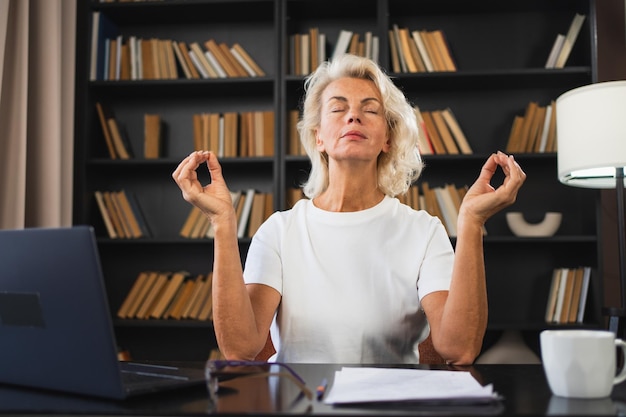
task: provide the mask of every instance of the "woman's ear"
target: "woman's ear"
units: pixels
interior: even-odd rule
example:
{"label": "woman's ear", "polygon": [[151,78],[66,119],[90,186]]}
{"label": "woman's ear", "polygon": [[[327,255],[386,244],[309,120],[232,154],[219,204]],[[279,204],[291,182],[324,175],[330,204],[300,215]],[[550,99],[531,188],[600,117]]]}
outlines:
{"label": "woman's ear", "polygon": [[318,129],[315,129],[315,131],[316,147],[318,151],[323,152],[324,150],[324,144],[322,139],[320,138]]}
{"label": "woman's ear", "polygon": [[389,152],[391,144],[391,140],[388,136],[386,140],[384,143],[382,148],[382,152],[386,152],[385,153]]}

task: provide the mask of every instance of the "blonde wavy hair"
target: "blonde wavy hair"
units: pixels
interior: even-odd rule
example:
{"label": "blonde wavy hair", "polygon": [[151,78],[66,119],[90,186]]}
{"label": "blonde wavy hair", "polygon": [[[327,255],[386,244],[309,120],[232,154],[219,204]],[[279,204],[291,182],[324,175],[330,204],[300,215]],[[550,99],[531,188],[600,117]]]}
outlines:
{"label": "blonde wavy hair", "polygon": [[315,198],[325,191],[329,184],[328,171],[328,158],[325,152],[318,151],[316,147],[315,130],[320,126],[322,105],[321,98],[326,87],[335,80],[348,77],[372,81],[380,92],[383,103],[383,109],[390,140],[390,149],[388,153],[381,152],[378,158],[378,187],[387,195],[393,197],[406,192],[414,181],[420,176],[424,165],[418,150],[418,139],[419,131],[415,111],[402,92],[376,63],[369,59],[349,54],[345,54],[331,61],[325,61],[310,75],[306,78],[304,86],[305,90],[302,116],[297,126],[301,141],[312,165],[308,179],[303,185],[303,192],[309,198]]}

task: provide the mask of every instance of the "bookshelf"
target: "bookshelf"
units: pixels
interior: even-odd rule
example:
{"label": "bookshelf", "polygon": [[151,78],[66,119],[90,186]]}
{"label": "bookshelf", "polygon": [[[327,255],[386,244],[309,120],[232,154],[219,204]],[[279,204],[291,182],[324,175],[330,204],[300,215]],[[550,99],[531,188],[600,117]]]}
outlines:
{"label": "bookshelf", "polygon": [[[567,90],[596,81],[595,8],[594,0],[512,1],[483,0],[469,4],[460,0],[429,2],[397,0],[351,0],[339,2],[326,0],[168,0],[136,2],[78,2],[77,39],[74,223],[95,225],[113,315],[119,309],[141,271],[187,271],[191,277],[211,273],[212,243],[211,238],[191,239],[179,235],[192,207],[184,201],[170,175],[180,160],[194,149],[193,115],[205,113],[272,111],[274,116],[273,152],[262,156],[233,156],[220,159],[231,190],[250,190],[271,194],[273,211],[289,207],[293,190],[308,170],[308,160],[290,147],[290,117],[301,102],[303,75],[293,72],[291,39],[294,34],[324,33],[325,56],[330,57],[342,29],[363,35],[369,32],[378,37],[378,59],[410,99],[423,113],[451,108],[473,152],[469,153],[425,155],[426,169],[416,186],[442,187],[452,183],[458,188],[472,183],[489,153],[506,147],[512,124],[532,100],[545,105]],[[600,282],[597,191],[561,186],[556,177],[556,153],[518,153],[516,157],[529,176],[512,210],[523,212],[530,221],[548,211],[563,212],[563,223],[555,236],[548,238],[520,238],[513,235],[506,224],[505,211],[494,216],[486,225],[485,247],[490,315],[485,347],[496,340],[501,331],[513,329],[532,335],[554,325],[543,321],[554,268],[592,266],[587,309],[582,326],[599,327],[602,287]],[[202,44],[209,39],[242,46],[263,70],[264,76],[188,79],[179,67],[177,79],[90,80],[92,13],[106,14],[123,37],[155,38]],[[123,348],[139,359],[205,359],[215,344],[210,320],[117,319],[114,324]],[[457,70],[410,73],[392,71],[388,31],[395,25],[413,30],[443,31]],[[94,195],[95,191],[125,191],[136,197],[150,235],[134,239],[110,239]],[[134,157],[127,160],[112,159],[109,155],[94,103],[105,103],[123,128]],[[545,69],[545,64],[558,33],[566,33],[575,13],[587,15],[564,69]],[[144,115],[160,115],[162,136],[159,158],[144,158]],[[241,237],[240,246],[243,262],[250,237]],[[209,180],[201,171],[201,181]]]}

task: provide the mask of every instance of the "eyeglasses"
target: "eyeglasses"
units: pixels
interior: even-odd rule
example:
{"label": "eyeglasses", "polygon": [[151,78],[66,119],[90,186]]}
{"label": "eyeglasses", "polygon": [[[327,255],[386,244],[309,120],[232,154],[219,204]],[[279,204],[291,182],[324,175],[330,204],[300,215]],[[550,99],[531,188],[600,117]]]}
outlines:
{"label": "eyeglasses", "polygon": [[[281,377],[285,377],[294,383],[309,400],[313,399],[313,395],[303,378],[287,364],[279,362],[251,361],[233,360],[208,360],[205,367],[205,374],[209,391],[213,394],[217,392],[219,382],[237,378],[264,377],[274,376]],[[287,372],[273,372],[269,369],[274,365],[282,368]]]}

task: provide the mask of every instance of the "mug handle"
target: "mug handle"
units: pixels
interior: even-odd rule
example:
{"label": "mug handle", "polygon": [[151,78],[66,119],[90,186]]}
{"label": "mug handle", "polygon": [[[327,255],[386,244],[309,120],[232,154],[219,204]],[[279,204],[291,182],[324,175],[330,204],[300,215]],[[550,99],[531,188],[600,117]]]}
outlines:
{"label": "mug handle", "polygon": [[616,338],[615,341],[615,346],[620,349],[621,349],[623,356],[624,359],[622,367],[619,371],[618,375],[616,375],[614,379],[613,384],[618,384],[626,380],[626,343],[624,340]]}

